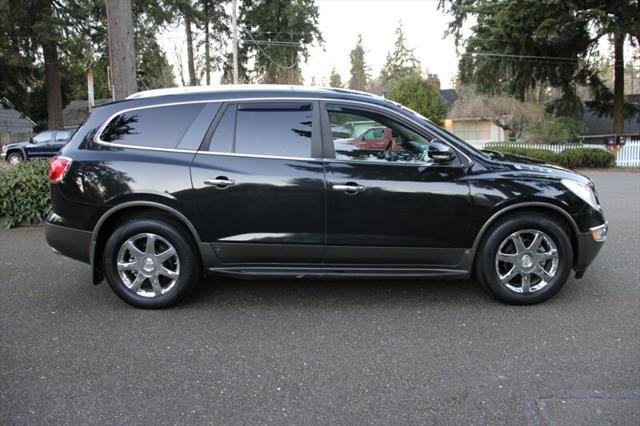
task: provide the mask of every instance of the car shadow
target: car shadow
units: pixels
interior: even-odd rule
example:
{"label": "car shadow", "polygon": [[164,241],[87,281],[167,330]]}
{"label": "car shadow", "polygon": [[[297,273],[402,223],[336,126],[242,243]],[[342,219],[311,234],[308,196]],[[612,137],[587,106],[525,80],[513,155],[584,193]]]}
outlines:
{"label": "car shadow", "polygon": [[458,305],[468,303],[476,303],[499,304],[496,300],[483,290],[475,280],[360,279],[287,279],[249,280],[212,276],[208,276],[189,297],[182,302],[179,307],[213,306],[218,305],[241,307],[260,305],[323,307],[330,306],[362,306],[385,305],[385,307],[403,306],[414,303],[433,305]]}

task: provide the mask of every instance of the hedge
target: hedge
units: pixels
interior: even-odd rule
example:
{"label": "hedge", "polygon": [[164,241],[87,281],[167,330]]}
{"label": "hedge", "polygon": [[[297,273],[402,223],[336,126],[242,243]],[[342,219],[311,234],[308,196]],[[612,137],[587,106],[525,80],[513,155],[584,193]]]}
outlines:
{"label": "hedge", "polygon": [[6,227],[11,228],[24,223],[37,224],[43,221],[50,209],[50,194],[48,186],[48,161],[43,159],[23,162],[11,168],[0,168],[0,217],[6,217]]}
{"label": "hedge", "polygon": [[497,145],[487,145],[486,149],[528,157],[564,167],[573,169],[576,168],[607,168],[614,167],[616,160],[615,155],[604,149],[592,148],[569,148],[564,150],[559,153],[555,153],[549,150],[542,149],[522,148],[511,147],[507,145]]}

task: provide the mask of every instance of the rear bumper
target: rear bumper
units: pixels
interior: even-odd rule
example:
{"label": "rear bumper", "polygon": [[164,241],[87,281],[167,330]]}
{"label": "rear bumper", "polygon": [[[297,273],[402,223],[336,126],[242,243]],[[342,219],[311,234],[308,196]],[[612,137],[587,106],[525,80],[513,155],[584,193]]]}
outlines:
{"label": "rear bumper", "polygon": [[47,221],[45,223],[45,232],[46,240],[49,245],[55,252],[85,263],[90,263],[90,252],[92,236],[92,232],[88,231],[80,230],[64,226],[54,224]]}
{"label": "rear bumper", "polygon": [[608,229],[608,224],[606,223],[598,227],[593,228],[591,229],[604,228],[605,232],[605,238],[599,241],[595,240],[591,232],[585,233],[581,233],[577,235],[577,257],[574,268],[576,278],[581,278],[589,265],[592,263],[604,244],[606,237],[606,232]]}

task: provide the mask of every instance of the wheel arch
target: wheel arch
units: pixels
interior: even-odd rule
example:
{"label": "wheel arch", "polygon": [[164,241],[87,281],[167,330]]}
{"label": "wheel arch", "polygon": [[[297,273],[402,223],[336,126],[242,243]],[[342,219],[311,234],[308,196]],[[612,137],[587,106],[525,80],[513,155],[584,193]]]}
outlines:
{"label": "wheel arch", "polygon": [[8,160],[9,155],[13,153],[18,152],[22,155],[23,160],[27,160],[28,158],[25,150],[21,147],[13,147],[15,148],[8,149],[6,153],[6,157]]}
{"label": "wheel arch", "polygon": [[526,202],[514,204],[503,208],[494,214],[485,222],[476,236],[472,247],[476,258],[481,244],[484,240],[490,227],[494,224],[508,216],[516,214],[520,212],[536,212],[557,218],[566,225],[569,231],[568,235],[574,252],[574,265],[578,257],[578,239],[579,229],[575,221],[568,212],[560,207],[550,203],[535,201],[537,202]]}
{"label": "wheel arch", "polygon": [[176,222],[183,227],[191,238],[202,258],[201,240],[197,230],[186,216],[174,208],[158,202],[141,200],[139,201],[131,201],[116,205],[103,214],[97,222],[92,233],[90,253],[90,262],[93,273],[93,283],[97,284],[102,281],[103,275],[100,266],[105,243],[109,234],[125,217],[140,216],[163,216]]}

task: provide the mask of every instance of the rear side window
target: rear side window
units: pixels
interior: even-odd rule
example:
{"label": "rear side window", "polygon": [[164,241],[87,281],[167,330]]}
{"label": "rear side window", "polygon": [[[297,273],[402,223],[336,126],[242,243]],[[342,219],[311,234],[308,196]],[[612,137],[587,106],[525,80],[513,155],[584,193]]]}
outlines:
{"label": "rear side window", "polygon": [[145,108],[132,110],[121,113],[111,120],[100,135],[101,141],[135,146],[161,148],[173,148],[177,147],[182,137],[204,105],[204,103],[196,103],[194,104],[187,104]]}
{"label": "rear side window", "polygon": [[[229,151],[241,154],[310,158],[312,142],[312,105],[308,103],[257,103],[255,104],[238,104],[236,108],[231,107],[227,109],[214,135],[210,149],[214,151],[222,152]],[[235,111],[235,136],[232,149],[228,144],[233,135],[234,113]]]}

